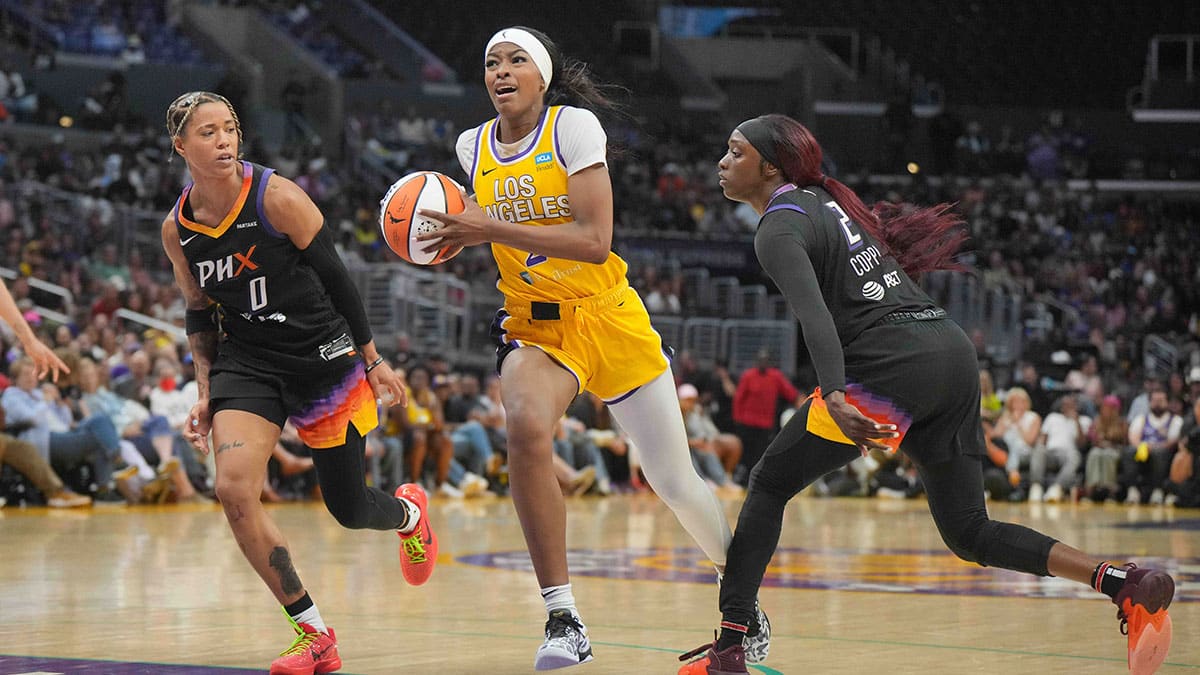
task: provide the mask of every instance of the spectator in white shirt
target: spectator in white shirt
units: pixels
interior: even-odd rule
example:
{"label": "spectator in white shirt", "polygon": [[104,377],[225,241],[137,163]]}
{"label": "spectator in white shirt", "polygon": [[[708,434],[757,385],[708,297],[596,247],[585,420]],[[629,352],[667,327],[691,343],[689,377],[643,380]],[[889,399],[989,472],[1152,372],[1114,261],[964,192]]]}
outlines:
{"label": "spectator in white shirt", "polygon": [[[1081,448],[1091,424],[1091,418],[1079,413],[1076,395],[1068,394],[1059,399],[1058,410],[1047,415],[1041,427],[1041,442],[1033,447],[1030,465],[1030,501],[1059,502],[1075,484],[1082,459]],[[1048,460],[1053,460],[1059,469],[1049,486],[1045,485]]]}

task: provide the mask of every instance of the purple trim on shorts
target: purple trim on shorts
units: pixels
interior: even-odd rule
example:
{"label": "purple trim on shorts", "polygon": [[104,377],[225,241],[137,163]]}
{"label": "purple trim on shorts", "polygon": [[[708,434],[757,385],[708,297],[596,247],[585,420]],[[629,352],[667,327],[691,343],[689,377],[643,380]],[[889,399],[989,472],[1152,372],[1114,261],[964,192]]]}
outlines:
{"label": "purple trim on shorts", "polygon": [[270,222],[265,213],[264,206],[265,193],[269,177],[276,171],[270,168],[264,168],[260,181],[256,197],[256,211],[262,228],[271,236],[282,239],[285,235],[277,231]]}
{"label": "purple trim on shorts", "polygon": [[796,205],[790,204],[780,204],[768,208],[763,214],[764,217],[770,213],[782,210],[789,210],[798,212],[803,214],[808,215],[804,209]]}
{"label": "purple trim on shorts", "polygon": [[614,399],[610,400],[604,400],[603,402],[607,405],[611,405],[622,402],[640,390],[641,387],[639,386]]}
{"label": "purple trim on shorts", "polygon": [[533,151],[538,146],[548,113],[550,107],[545,107],[542,112],[535,131],[533,140],[527,148],[513,156],[506,158],[501,158],[500,154],[496,146],[499,127],[499,115],[493,127],[494,132],[489,135],[489,144],[493,157],[499,165],[508,166],[522,159]]}

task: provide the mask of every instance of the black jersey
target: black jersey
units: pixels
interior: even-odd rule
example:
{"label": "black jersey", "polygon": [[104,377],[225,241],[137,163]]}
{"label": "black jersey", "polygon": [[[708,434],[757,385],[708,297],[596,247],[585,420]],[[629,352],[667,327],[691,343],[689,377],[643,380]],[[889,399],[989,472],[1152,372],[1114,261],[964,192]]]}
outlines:
{"label": "black jersey", "polygon": [[[919,319],[946,315],[905,272],[894,257],[884,253],[876,239],[851,219],[829,193],[818,187],[797,188],[788,184],[776,192],[760,220],[755,240],[756,253],[764,268],[780,288],[801,321],[805,339],[822,387],[827,391],[845,386],[841,347],[849,344],[861,333],[889,315]],[[820,307],[822,299],[827,315]]]}
{"label": "black jersey", "polygon": [[269,222],[263,208],[264,191],[273,169],[243,161],[243,185],[235,205],[219,224],[211,226],[195,222],[188,198],[191,186],[185,188],[173,211],[181,245],[191,271],[203,292],[218,304],[224,338],[220,348],[285,368],[316,359],[326,361],[354,350],[345,319],[335,309],[317,273],[304,261],[301,251]]}

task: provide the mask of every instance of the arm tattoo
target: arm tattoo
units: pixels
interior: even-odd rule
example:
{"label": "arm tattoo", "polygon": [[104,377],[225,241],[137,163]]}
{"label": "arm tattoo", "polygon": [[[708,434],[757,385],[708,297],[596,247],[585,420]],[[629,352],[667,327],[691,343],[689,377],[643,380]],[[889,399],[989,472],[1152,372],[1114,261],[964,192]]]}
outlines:
{"label": "arm tattoo", "polygon": [[287,549],[281,546],[276,546],[269,555],[269,565],[278,573],[281,584],[281,590],[288,595],[293,595],[302,591],[303,587],[298,575],[293,566]]}
{"label": "arm tattoo", "polygon": [[235,441],[229,442],[222,443],[217,447],[216,452],[218,454],[230,449],[243,447],[244,443],[240,441]]}
{"label": "arm tattoo", "polygon": [[192,353],[199,398],[203,400],[207,399],[209,394],[209,369],[217,354],[218,335],[217,330],[194,333],[188,336],[189,345]]}

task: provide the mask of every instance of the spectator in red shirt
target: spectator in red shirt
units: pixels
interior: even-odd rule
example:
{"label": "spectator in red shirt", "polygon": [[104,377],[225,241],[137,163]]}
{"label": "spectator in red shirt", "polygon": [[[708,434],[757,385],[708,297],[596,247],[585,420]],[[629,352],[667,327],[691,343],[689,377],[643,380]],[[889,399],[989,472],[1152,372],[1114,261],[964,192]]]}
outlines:
{"label": "spectator in red shirt", "polygon": [[757,365],[742,372],[733,400],[733,418],[737,426],[737,432],[743,443],[744,451],[733,479],[743,487],[747,485],[750,471],[756,464],[768,445],[776,428],[778,399],[783,398],[798,407],[802,401],[800,393],[780,370],[772,365],[769,351],[764,348],[757,353]]}
{"label": "spectator in red shirt", "polygon": [[93,303],[90,310],[92,319],[98,315],[103,315],[110,320],[117,310],[122,308],[122,304],[120,300],[120,289],[110,280],[100,281],[101,285],[101,290],[99,296]]}

